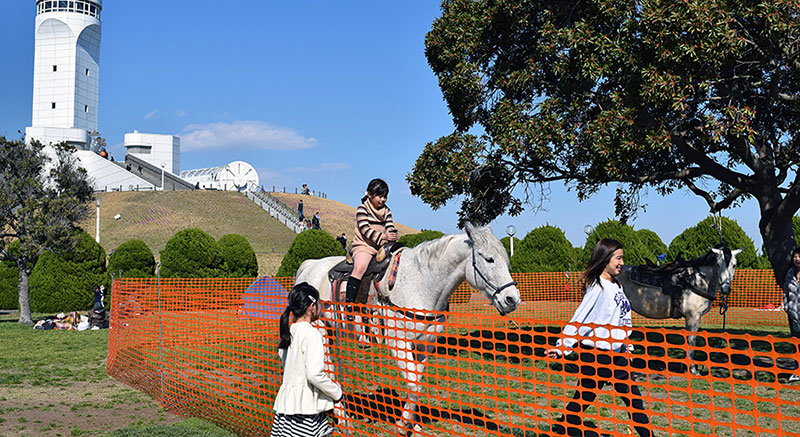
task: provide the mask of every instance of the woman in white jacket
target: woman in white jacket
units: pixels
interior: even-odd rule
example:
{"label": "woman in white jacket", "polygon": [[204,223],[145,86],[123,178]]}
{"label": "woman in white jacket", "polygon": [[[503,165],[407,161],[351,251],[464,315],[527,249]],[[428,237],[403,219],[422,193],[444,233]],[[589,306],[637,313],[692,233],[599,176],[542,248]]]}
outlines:
{"label": "woman in white jacket", "polygon": [[[631,327],[631,306],[616,278],[622,270],[624,253],[622,243],[612,239],[601,239],[594,248],[588,267],[582,276],[584,297],[567,326],[563,329],[564,341],[559,340],[554,348],[547,351],[549,358],[561,357],[564,348],[573,349],[579,347],[580,373],[580,388],[576,390],[572,400],[566,407],[566,420],[568,424],[581,426],[583,420],[576,414],[586,410],[597,397],[595,390],[601,390],[604,385],[613,383],[616,394],[620,395],[626,406],[630,406],[629,390],[634,394],[633,405],[636,410],[646,410],[638,387],[624,382],[629,379],[628,364],[628,346],[625,341],[630,333],[629,329],[609,329],[603,326],[593,328],[585,324],[625,327]],[[632,420],[637,423],[634,427],[640,436],[649,437],[651,433],[648,427],[649,419],[645,413],[635,412]],[[588,431],[584,434],[580,428],[570,426],[566,431],[570,436],[597,435],[594,431]],[[564,425],[554,424],[553,431],[557,434],[565,434]],[[583,405],[578,404],[577,399],[582,399]]]}
{"label": "woman in white jacket", "polygon": [[[280,318],[280,335],[279,354],[284,369],[282,384],[277,394],[273,407],[276,413],[270,437],[319,437],[331,435],[333,430],[329,423],[327,412],[333,409],[334,405],[342,400],[343,394],[339,385],[331,380],[324,371],[325,359],[325,349],[322,335],[311,323],[319,319],[321,312],[318,291],[312,286],[304,282],[294,286],[288,296],[288,305]],[[290,327],[290,318],[295,319]]]}

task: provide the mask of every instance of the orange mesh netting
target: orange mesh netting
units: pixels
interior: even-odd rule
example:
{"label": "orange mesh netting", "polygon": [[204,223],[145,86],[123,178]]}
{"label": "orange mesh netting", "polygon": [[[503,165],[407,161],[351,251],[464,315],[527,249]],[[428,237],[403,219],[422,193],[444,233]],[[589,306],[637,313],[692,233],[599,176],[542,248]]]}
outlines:
{"label": "orange mesh netting", "polygon": [[[574,354],[551,360],[544,355],[561,337],[561,329],[580,301],[579,273],[516,274],[525,303],[515,312],[503,318],[468,286],[461,286],[451,298],[450,311],[418,319],[393,311],[326,331],[331,377],[343,384],[347,420],[336,425],[336,436],[368,436],[397,435],[396,426],[409,396],[418,396],[416,413],[404,412],[419,436],[518,436],[553,435],[551,427],[561,425],[565,407],[573,398],[582,371],[608,369],[610,386],[580,388],[586,400],[580,423],[567,426],[609,434],[624,434],[635,424],[630,415],[640,411],[623,401],[635,396],[625,393],[630,377],[641,392],[653,435],[736,435],[783,436],[800,434],[800,384],[788,380],[797,367],[798,339],[788,338],[785,312],[772,310],[780,306],[781,292],[770,272],[738,270],[726,320],[736,332],[720,332],[721,317],[716,307],[706,315],[695,346],[687,346],[686,332],[676,328],[680,321],[634,319],[630,353],[624,355],[631,363],[606,363],[594,349],[579,349],[582,359],[601,363],[583,364]],[[148,279],[119,279],[114,281],[108,367],[111,376],[151,395],[169,410],[179,415],[201,417],[241,435],[269,434],[273,400],[281,381],[282,369],[277,353],[278,317],[285,307],[285,294],[294,279],[262,280],[248,279]],[[367,341],[358,335],[367,327],[384,328],[374,336],[384,341],[364,347]]]}

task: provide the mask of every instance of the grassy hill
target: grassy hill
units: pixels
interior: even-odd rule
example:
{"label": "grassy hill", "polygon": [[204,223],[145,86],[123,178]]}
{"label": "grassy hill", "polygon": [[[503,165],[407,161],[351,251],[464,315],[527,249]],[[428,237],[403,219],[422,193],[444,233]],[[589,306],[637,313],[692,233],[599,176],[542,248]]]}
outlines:
{"label": "grassy hill", "polygon": [[[108,254],[125,241],[136,238],[143,240],[158,258],[158,251],[163,250],[167,242],[177,231],[191,227],[202,229],[217,240],[225,234],[234,233],[244,236],[250,243],[256,253],[260,274],[275,274],[286,251],[296,235],[239,192],[213,191],[197,191],[135,192],[113,192],[96,194],[101,200],[100,225],[100,242]],[[89,216],[81,226],[91,235],[95,235],[95,207],[92,203]],[[119,221],[112,218],[117,214],[121,215]]]}
{"label": "grassy hill", "polygon": [[[190,227],[202,229],[216,239],[230,233],[240,234],[248,240],[256,253],[258,259],[260,275],[273,275],[277,272],[284,255],[296,235],[239,192],[192,191],[138,192],[120,192],[98,193],[97,197],[101,200],[100,223],[100,242],[108,254],[124,242],[136,238],[143,240],[150,247],[158,260],[158,251],[163,250],[167,242],[177,231]],[[315,211],[320,211],[322,229],[335,237],[344,231],[349,242],[352,238],[355,208],[333,200],[296,194],[274,193],[276,197],[295,209],[299,199],[303,198],[306,216],[310,217]],[[89,218],[79,225],[91,235],[95,236],[95,204],[91,203]],[[418,232],[412,228],[399,224],[400,235]],[[121,215],[119,221],[112,218],[117,214]]]}
{"label": "grassy hill", "polygon": [[[299,194],[283,193],[273,192],[272,195],[286,204],[295,211],[301,198],[304,204],[304,215],[310,220],[311,216],[316,212],[320,212],[321,224],[321,228],[335,237],[344,232],[349,242],[352,241],[355,221],[355,207],[334,200],[313,196]],[[410,234],[418,233],[419,231],[396,222],[400,236]]]}

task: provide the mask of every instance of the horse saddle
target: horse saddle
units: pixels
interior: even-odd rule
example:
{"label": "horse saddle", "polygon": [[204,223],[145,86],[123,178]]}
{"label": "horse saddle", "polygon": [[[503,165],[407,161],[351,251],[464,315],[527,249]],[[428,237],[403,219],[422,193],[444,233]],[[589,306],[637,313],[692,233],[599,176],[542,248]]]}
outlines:
{"label": "horse saddle", "polygon": [[[377,254],[373,256],[362,279],[355,301],[357,303],[365,304],[368,300],[371,283],[380,281],[386,273],[391,261],[391,255],[406,245],[396,242],[390,242],[379,249]],[[334,301],[344,302],[344,297],[340,285],[347,281],[353,270],[353,262],[349,255],[346,259],[337,264],[328,271],[328,278],[334,291],[331,296]]]}
{"label": "horse saddle", "polygon": [[661,289],[663,293],[671,298],[670,316],[673,318],[679,318],[683,317],[682,309],[683,295],[683,278],[687,268],[684,262],[679,258],[675,262],[660,266],[653,264],[649,259],[645,259],[646,265],[629,266],[631,281],[640,285],[648,287]]}

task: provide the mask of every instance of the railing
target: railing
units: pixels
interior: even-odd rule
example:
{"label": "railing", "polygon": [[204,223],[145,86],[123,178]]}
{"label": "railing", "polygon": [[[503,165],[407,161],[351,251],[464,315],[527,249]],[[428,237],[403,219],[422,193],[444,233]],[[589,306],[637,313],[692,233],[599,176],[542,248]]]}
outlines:
{"label": "railing", "polygon": [[[338,336],[327,330],[330,375],[341,383],[346,394],[347,420],[338,423],[335,435],[366,436],[397,435],[396,426],[409,395],[419,395],[418,409],[409,422],[418,436],[468,435],[483,436],[514,436],[553,435],[552,427],[558,427],[585,369],[609,369],[611,386],[580,389],[600,396],[589,402],[576,429],[618,435],[637,425],[629,418],[639,410],[620,402],[632,395],[618,392],[630,384],[624,372],[640,390],[653,435],[762,435],[783,436],[800,434],[800,386],[788,379],[796,371],[798,339],[787,338],[786,317],[778,310],[765,326],[758,317],[737,318],[738,333],[722,332],[717,328],[699,333],[697,346],[687,346],[685,331],[671,327],[642,326],[642,320],[634,320],[635,327],[628,341],[632,351],[623,355],[630,363],[604,364],[601,352],[581,348],[582,360],[602,360],[584,367],[573,355],[549,360],[544,351],[554,345],[580,297],[578,285],[558,274],[515,274],[526,302],[508,317],[501,317],[476,292],[462,286],[451,298],[446,320],[412,321],[399,314],[374,315],[339,328]],[[279,278],[266,284],[248,279],[139,279],[116,279],[114,285],[108,364],[109,375],[151,395],[172,412],[185,416],[204,417],[240,435],[268,435],[273,415],[272,404],[283,374],[277,354],[277,316],[284,310],[286,290],[293,278]],[[738,271],[729,311],[749,311],[781,303],[778,286],[763,281],[771,275],[754,271]],[[376,328],[376,338],[386,341],[364,349],[364,341],[355,335],[366,327]],[[417,390],[409,390],[408,375],[417,382]]]}
{"label": "railing", "polygon": [[299,224],[298,216],[287,206],[282,202],[265,192],[260,187],[258,191],[252,190],[245,192],[245,195],[270,214],[274,218],[296,233],[302,232],[305,228]]}

